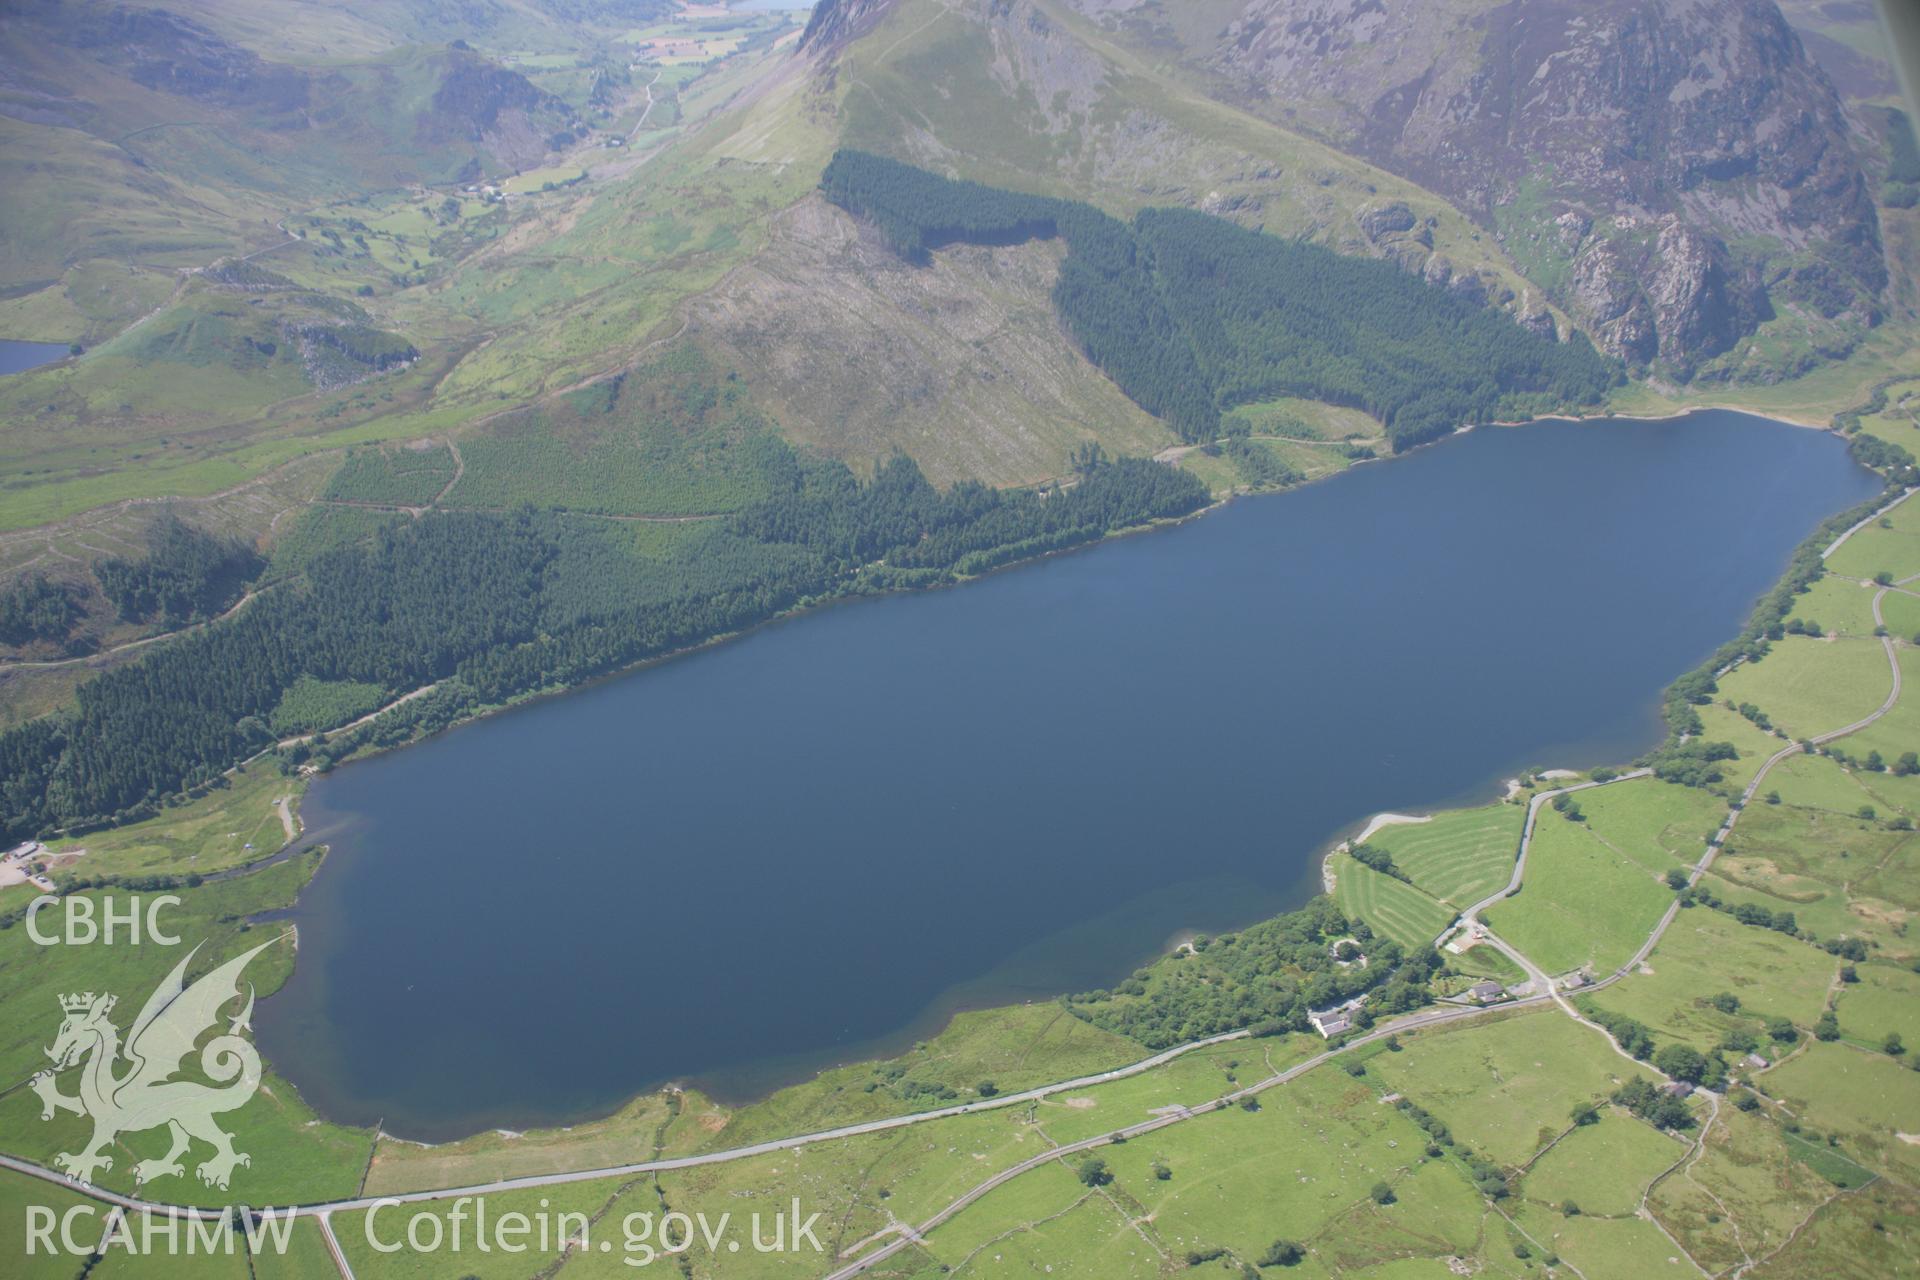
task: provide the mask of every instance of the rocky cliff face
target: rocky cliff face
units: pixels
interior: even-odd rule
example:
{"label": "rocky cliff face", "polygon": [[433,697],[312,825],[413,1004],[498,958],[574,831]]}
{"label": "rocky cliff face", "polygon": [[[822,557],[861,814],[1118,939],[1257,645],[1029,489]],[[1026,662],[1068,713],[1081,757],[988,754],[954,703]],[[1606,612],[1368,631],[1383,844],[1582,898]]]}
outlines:
{"label": "rocky cliff face", "polygon": [[298,111],[308,104],[309,80],[301,71],[271,63],[225,40],[198,23],[163,9],[123,7],[107,11],[81,11],[74,16],[73,42],[144,87],[225,107],[241,107],[272,114]]}
{"label": "rocky cliff face", "polygon": [[[1190,57],[1220,79],[1221,92],[1283,124],[1316,134],[1443,193],[1499,233],[1516,260],[1612,350],[1634,362],[1660,361],[1681,374],[1728,348],[1781,305],[1827,319],[1874,323],[1886,278],[1877,219],[1836,93],[1771,0],[1519,0],[1441,5],[1427,0],[1247,0],[1215,35],[1188,43]],[[1075,0],[1091,17],[1169,37],[1140,0]]]}
{"label": "rocky cliff face", "polygon": [[803,31],[799,44],[800,50],[821,53],[830,52],[871,29],[891,6],[893,0],[818,0]]}
{"label": "rocky cliff face", "polygon": [[546,153],[549,138],[573,128],[575,114],[565,102],[536,86],[520,74],[463,49],[450,49],[439,85],[418,125],[421,138],[429,142],[462,141],[478,145],[505,163],[516,166],[534,163]]}
{"label": "rocky cliff face", "polygon": [[363,121],[385,133],[398,117],[411,116],[415,139],[424,151],[467,153],[474,173],[523,166],[541,161],[553,140],[578,124],[574,112],[564,101],[458,42],[443,48],[422,47],[403,72],[386,67],[354,73],[278,63],[233,43],[190,17],[158,7],[42,4],[32,11],[55,38],[144,88],[242,115],[247,125],[282,131],[334,130],[346,145],[358,145]]}

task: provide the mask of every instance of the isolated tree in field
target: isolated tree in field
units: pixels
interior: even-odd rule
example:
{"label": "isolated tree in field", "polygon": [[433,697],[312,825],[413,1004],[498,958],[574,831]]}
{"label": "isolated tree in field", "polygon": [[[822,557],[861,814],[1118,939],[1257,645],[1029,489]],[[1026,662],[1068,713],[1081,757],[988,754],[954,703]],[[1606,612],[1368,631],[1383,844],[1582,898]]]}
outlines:
{"label": "isolated tree in field", "polygon": [[977,1093],[984,1098],[994,1097],[999,1092],[996,1082],[989,1080],[982,1080],[976,1087]]}
{"label": "isolated tree in field", "polygon": [[1099,1158],[1089,1158],[1078,1167],[1077,1176],[1082,1183],[1091,1188],[1105,1186],[1113,1181],[1113,1177],[1105,1161]]}
{"label": "isolated tree in field", "polygon": [[1562,1202],[1560,1209],[1563,1215],[1569,1218],[1578,1216],[1582,1213],[1580,1207],[1574,1200],[1568,1199]]}
{"label": "isolated tree in field", "polygon": [[1776,1016],[1768,1019],[1766,1029],[1769,1037],[1779,1043],[1788,1044],[1796,1042],[1799,1037],[1798,1032],[1788,1018]]}
{"label": "isolated tree in field", "polygon": [[1900,1035],[1896,1032],[1889,1032],[1883,1042],[1883,1051],[1892,1056],[1899,1056],[1905,1053],[1904,1044]]}
{"label": "isolated tree in field", "polygon": [[1369,1194],[1374,1203],[1384,1206],[1394,1203],[1397,1198],[1391,1186],[1383,1181],[1378,1181],[1371,1186]]}
{"label": "isolated tree in field", "polygon": [[1749,1089],[1740,1089],[1733,1092],[1731,1099],[1734,1106],[1741,1111],[1750,1112],[1757,1110],[1760,1104],[1757,1096]]}
{"label": "isolated tree in field", "polygon": [[1665,882],[1670,889],[1677,891],[1687,889],[1689,882],[1687,872],[1676,868],[1668,870],[1665,874]]}
{"label": "isolated tree in field", "polygon": [[1591,1103],[1581,1103],[1575,1105],[1571,1113],[1571,1119],[1576,1126],[1586,1126],[1598,1123],[1601,1117],[1597,1108]]}
{"label": "isolated tree in field", "polygon": [[1281,1239],[1273,1242],[1258,1260],[1259,1267],[1291,1267],[1297,1265],[1305,1258],[1304,1250],[1298,1243],[1290,1240]]}
{"label": "isolated tree in field", "polygon": [[1840,1039],[1840,1029],[1835,1014],[1830,1010],[1821,1015],[1814,1027],[1815,1038],[1824,1042],[1831,1042]]}
{"label": "isolated tree in field", "polygon": [[1892,767],[1892,772],[1899,776],[1909,776],[1920,772],[1920,753],[1909,751],[1901,754]]}
{"label": "isolated tree in field", "polygon": [[1738,996],[1732,993],[1723,991],[1712,997],[1710,1002],[1714,1008],[1723,1013],[1731,1015],[1737,1013],[1741,1006]]}

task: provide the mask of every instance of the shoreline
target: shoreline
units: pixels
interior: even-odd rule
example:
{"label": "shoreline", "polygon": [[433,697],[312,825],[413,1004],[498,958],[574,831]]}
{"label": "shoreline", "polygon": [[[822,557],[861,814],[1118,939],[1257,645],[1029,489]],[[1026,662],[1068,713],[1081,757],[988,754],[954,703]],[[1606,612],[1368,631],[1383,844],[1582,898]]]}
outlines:
{"label": "shoreline", "polygon": [[[535,701],[585,691],[601,683],[672,659],[687,656],[742,638],[774,624],[794,620],[817,609],[853,603],[861,600],[926,591],[929,587],[901,587],[878,592],[849,594],[802,602],[747,627],[714,636],[668,652],[636,660],[573,685],[535,690],[501,703],[475,709],[431,735],[359,753],[340,762],[340,767],[381,756],[392,750],[416,744]],[[951,589],[1001,573],[1036,565],[1053,557],[1089,550],[1111,539],[1175,528],[1223,508],[1240,497],[1275,496],[1338,477],[1352,467],[1328,475],[1279,489],[1263,489],[1227,493],[1182,516],[1158,519],[1124,529],[1114,530],[1075,546],[1056,549],[950,582],[935,584],[932,589]],[[855,1051],[794,1080],[775,1086],[734,1103],[709,1094],[731,1110],[744,1109],[817,1077],[821,1072],[859,1062],[881,1060],[871,1057],[872,1042]],[[1435,814],[1416,815],[1387,813],[1371,815],[1359,837],[1338,842],[1321,857],[1323,892],[1331,894],[1335,886],[1330,864],[1333,854],[1350,843],[1365,840],[1383,826],[1431,821]],[[561,1129],[594,1123],[617,1114],[637,1100],[674,1088],[670,1083],[629,1093],[608,1108],[568,1119],[533,1126],[540,1129]],[[926,1016],[939,1018],[933,1035],[947,1028],[958,1014],[1006,1007],[1005,1002],[972,1003],[961,1000],[941,1010],[927,1009]],[[1545,417],[1511,425],[1524,426],[1553,421],[1584,421],[1610,419],[1629,421],[1661,421],[1707,410],[1707,405],[1653,417],[1637,415],[1602,414],[1583,419]],[[228,870],[227,875],[244,874],[305,851],[291,848],[248,864]],[[1372,461],[1390,461],[1471,431],[1470,425],[1412,449],[1379,457]],[[498,1126],[486,1125],[460,1136],[426,1144],[434,1146],[456,1145],[494,1131]],[[283,1072],[275,1072],[321,1119],[340,1124],[307,1101],[302,1090]],[[431,684],[406,695],[371,715],[372,719],[433,688]],[[918,1018],[898,1034],[908,1036],[923,1025]],[[1803,428],[1808,424],[1788,422],[1768,416],[1767,420]],[[324,864],[315,870],[316,877],[326,870]],[[346,726],[328,733],[346,732]]]}

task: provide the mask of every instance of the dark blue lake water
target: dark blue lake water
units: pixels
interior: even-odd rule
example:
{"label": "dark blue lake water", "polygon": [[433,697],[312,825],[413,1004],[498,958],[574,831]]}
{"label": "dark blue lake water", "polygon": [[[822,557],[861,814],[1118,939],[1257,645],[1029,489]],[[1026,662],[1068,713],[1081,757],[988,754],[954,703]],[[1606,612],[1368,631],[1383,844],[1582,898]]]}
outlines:
{"label": "dark blue lake water", "polygon": [[63,358],[69,354],[69,345],[64,343],[47,343],[0,339],[0,375],[18,373]]}
{"label": "dark blue lake water", "polygon": [[1299,903],[1317,889],[1318,855],[1331,838],[1370,814],[1484,797],[1518,768],[1625,761],[1658,741],[1658,691],[1729,637],[1817,522],[1878,489],[1832,436],[1717,410],[1671,421],[1486,429],[1298,491],[1237,502],[1203,519],[993,576],[960,589],[852,603],[765,628],[743,639],[457,730],[423,745],[343,769],[312,787],[304,813],[334,851],[298,909],[302,956],[290,987],[261,1006],[258,1032],[272,1059],[327,1115],[422,1139],[585,1117],[669,1078],[739,1097],[933,1029],[954,1009],[1108,985],[1183,930],[1230,928]]}

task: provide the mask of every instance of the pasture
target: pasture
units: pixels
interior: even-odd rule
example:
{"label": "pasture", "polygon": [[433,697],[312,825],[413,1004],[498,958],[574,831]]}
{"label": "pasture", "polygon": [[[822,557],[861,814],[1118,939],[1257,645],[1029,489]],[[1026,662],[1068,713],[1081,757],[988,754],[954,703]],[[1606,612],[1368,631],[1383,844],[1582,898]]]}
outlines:
{"label": "pasture", "polygon": [[[1591,998],[1600,1008],[1634,1017],[1651,1030],[1657,1041],[1678,1040],[1707,1052],[1735,1027],[1758,1033],[1765,1017],[1786,1017],[1802,1028],[1810,1028],[1824,1010],[1827,994],[1840,962],[1820,949],[1772,930],[1742,924],[1724,913],[1697,907],[1681,911],[1641,970]],[[1722,993],[1732,993],[1741,1003],[1737,1013],[1723,1013],[1712,1005],[1712,998]]]}
{"label": "pasture", "polygon": [[1511,874],[1524,817],[1522,806],[1498,803],[1478,808],[1440,813],[1426,823],[1384,826],[1374,833],[1367,843],[1387,849],[1412,882],[1430,896],[1457,909],[1465,909],[1506,884]]}
{"label": "pasture", "polygon": [[1862,719],[1881,705],[1892,685],[1882,645],[1871,639],[1821,640],[1790,636],[1774,644],[1770,653],[1761,661],[1744,663],[1719,681],[1720,696],[1736,704],[1753,703],[1769,716],[1775,726],[1796,739],[1818,735]]}
{"label": "pasture", "polygon": [[1335,899],[1344,914],[1364,920],[1378,932],[1410,948],[1428,946],[1455,918],[1456,912],[1403,881],[1365,866],[1346,854],[1336,854],[1332,859],[1336,884]]}
{"label": "pasture", "polygon": [[1830,572],[1857,579],[1870,579],[1883,571],[1898,579],[1920,572],[1920,510],[1910,501],[1850,537],[1826,562]]}
{"label": "pasture", "polygon": [[1837,1136],[1844,1151],[1860,1163],[1910,1182],[1920,1173],[1920,1147],[1899,1136],[1920,1131],[1920,1074],[1893,1057],[1839,1043],[1814,1042],[1764,1075],[1762,1083],[1767,1092],[1790,1106],[1801,1123],[1820,1134]]}
{"label": "pasture", "polygon": [[1370,1058],[1368,1071],[1445,1121],[1456,1137],[1504,1166],[1520,1166],[1569,1127],[1572,1107],[1610,1094],[1620,1081],[1638,1074],[1638,1069],[1615,1053],[1602,1035],[1554,1010],[1535,1010],[1492,1021],[1438,1029],[1403,1038],[1404,1052]]}
{"label": "pasture", "polygon": [[1521,893],[1494,905],[1482,914],[1488,926],[1551,974],[1589,966],[1597,973],[1608,972],[1625,962],[1647,937],[1672,898],[1672,891],[1649,869],[1611,846],[1587,826],[1547,809],[1537,823]]}
{"label": "pasture", "polygon": [[1685,1154],[1686,1145],[1617,1107],[1605,1107],[1599,1123],[1576,1127],[1531,1166],[1521,1183],[1520,1195],[1546,1208],[1559,1209],[1566,1200],[1576,1203],[1583,1214],[1616,1217],[1632,1215],[1650,1183]]}

